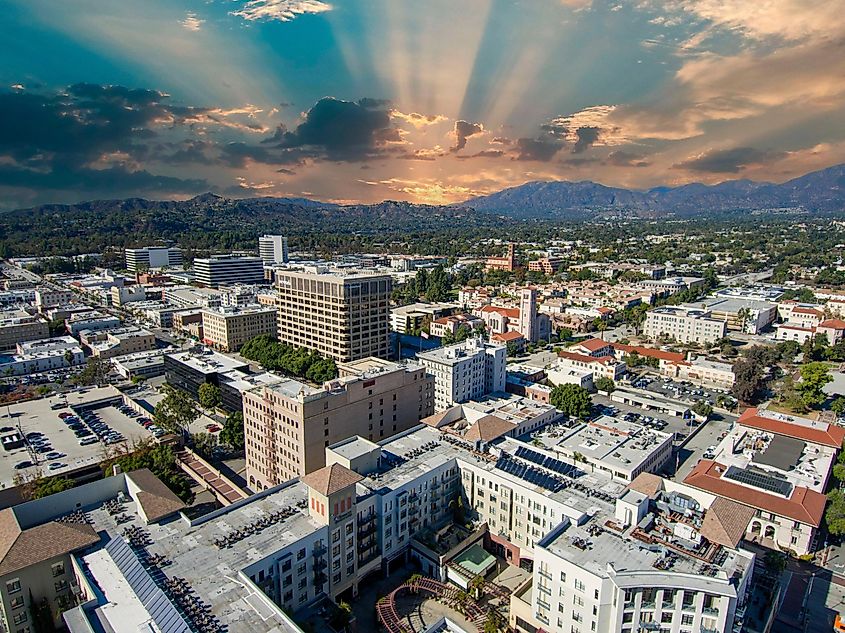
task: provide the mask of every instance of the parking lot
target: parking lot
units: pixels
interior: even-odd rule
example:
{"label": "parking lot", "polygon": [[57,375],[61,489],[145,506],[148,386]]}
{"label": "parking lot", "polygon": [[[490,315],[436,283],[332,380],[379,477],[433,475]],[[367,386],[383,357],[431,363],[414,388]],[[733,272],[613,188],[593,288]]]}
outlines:
{"label": "parking lot", "polygon": [[[0,435],[5,437],[19,433],[24,442],[23,446],[0,451],[0,487],[6,488],[14,485],[15,475],[19,474],[27,477],[58,475],[103,461],[106,445],[102,439],[121,437],[128,442],[150,437],[150,433],[134,420],[111,406],[98,406],[93,410],[96,415],[95,426],[104,434],[100,437],[76,414],[95,405],[101,405],[104,400],[120,398],[120,394],[112,388],[102,388],[67,394],[66,398],[55,396],[12,405],[3,409],[0,418]],[[71,423],[64,422],[60,414],[66,417],[75,416]],[[29,461],[33,466],[15,468]],[[87,439],[88,444],[83,445],[79,442]],[[87,431],[87,435],[81,435],[79,431]],[[50,464],[60,464],[52,468]]]}
{"label": "parking lot", "polygon": [[[619,410],[621,416],[629,421],[641,424],[668,433],[674,433],[676,443],[682,441],[696,427],[687,425],[685,420],[679,417],[652,410],[647,411],[639,407],[612,401],[608,397],[596,394],[592,397],[594,403]],[[624,417],[629,414],[628,418]]]}
{"label": "parking lot", "polygon": [[663,378],[647,374],[645,374],[632,381],[632,386],[649,391],[670,398],[693,405],[701,401],[705,402],[711,406],[715,406],[719,396],[730,397],[730,393],[726,390],[699,386],[687,381],[676,381],[669,378]]}

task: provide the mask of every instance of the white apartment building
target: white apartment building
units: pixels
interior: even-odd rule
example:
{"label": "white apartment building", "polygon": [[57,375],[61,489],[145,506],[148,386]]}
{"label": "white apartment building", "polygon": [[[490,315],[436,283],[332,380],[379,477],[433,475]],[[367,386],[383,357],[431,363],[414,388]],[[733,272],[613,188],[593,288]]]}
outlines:
{"label": "white apartment building", "polygon": [[196,258],[193,263],[196,283],[210,287],[217,287],[221,285],[246,284],[260,284],[264,282],[263,260],[258,257],[244,257],[232,255],[224,255],[205,258]]}
{"label": "white apartment building", "polygon": [[558,359],[547,369],[547,377],[553,384],[563,384],[570,381],[558,379],[559,375],[568,376],[571,371],[582,372],[590,372],[593,384],[597,378],[602,377],[617,381],[623,377],[627,369],[626,364],[622,361],[618,360],[612,355],[597,357],[565,351],[558,353]]}
{"label": "white apartment building", "polygon": [[14,349],[19,342],[48,338],[49,328],[47,321],[41,316],[33,316],[21,309],[13,309],[0,312],[0,351]]}
{"label": "white apartment building", "polygon": [[149,247],[125,249],[125,261],[127,270],[131,272],[138,272],[151,269],[182,266],[183,260],[180,248],[157,246],[151,246]]}
{"label": "white apartment building", "polygon": [[90,350],[92,355],[104,359],[127,354],[150,351],[156,348],[155,335],[148,330],[134,326],[127,326],[103,330],[81,330],[78,334],[81,342]]}
{"label": "white apartment building", "polygon": [[441,303],[428,303],[419,302],[395,308],[391,310],[391,330],[403,334],[409,333],[420,328],[426,318],[432,323],[445,315],[451,314],[452,311],[457,308],[457,304]]}
{"label": "white apartment building", "polygon": [[643,328],[643,335],[654,340],[664,337],[668,337],[683,343],[691,343],[710,344],[724,337],[727,331],[727,321],[713,318],[710,311],[692,306],[663,306],[647,312]]}
{"label": "white apartment building", "polygon": [[474,399],[493,392],[505,391],[507,350],[506,346],[487,343],[480,338],[471,338],[459,343],[419,353],[416,358],[434,378],[434,406],[436,411],[442,411],[454,405]]}
{"label": "white apartment building", "polygon": [[387,359],[390,355],[389,333],[390,319],[390,297],[392,289],[392,278],[388,275],[314,267],[301,270],[278,270],[276,274],[278,318],[278,337],[280,341],[314,350],[341,363],[373,356]]}
{"label": "white apartment building", "polygon": [[49,308],[70,303],[73,301],[73,292],[69,290],[49,287],[40,287],[35,289],[35,304],[39,311],[42,312]]}
{"label": "white apartment building", "polygon": [[137,285],[135,286],[125,286],[121,287],[115,286],[110,289],[111,304],[117,306],[122,306],[126,303],[144,301],[147,299],[145,286]]}
{"label": "white apartment building", "polygon": [[0,376],[7,375],[24,375],[83,364],[85,360],[84,353],[78,342],[73,337],[64,336],[18,343],[15,354],[0,356]]}
{"label": "white apartment building", "polygon": [[280,235],[265,235],[258,238],[259,255],[265,265],[271,266],[275,264],[287,263],[289,258],[288,243],[288,237]]}

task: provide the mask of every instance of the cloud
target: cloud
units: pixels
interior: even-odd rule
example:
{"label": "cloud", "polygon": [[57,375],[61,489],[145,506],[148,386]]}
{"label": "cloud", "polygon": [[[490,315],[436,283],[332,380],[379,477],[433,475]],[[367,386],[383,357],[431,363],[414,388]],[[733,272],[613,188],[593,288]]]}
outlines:
{"label": "cloud", "polygon": [[516,153],[515,160],[524,161],[549,161],[562,149],[563,145],[561,141],[551,138],[546,139],[542,138],[533,139],[531,138],[519,138],[516,142]]}
{"label": "cloud", "polygon": [[311,14],[318,14],[330,11],[333,7],[328,3],[317,0],[248,0],[240,9],[230,12],[230,15],[238,16],[247,21],[274,21],[289,22],[302,15]]}
{"label": "cloud", "polygon": [[786,156],[786,152],[765,151],[750,147],[740,147],[724,150],[710,150],[689,159],[673,165],[673,169],[681,169],[698,172],[715,173],[737,173],[751,165],[758,165],[775,161]]}
{"label": "cloud", "polygon": [[390,118],[402,120],[418,129],[444,122],[448,120],[448,117],[441,115],[426,115],[414,112],[408,113],[404,113],[398,110],[390,110]]}
{"label": "cloud", "polygon": [[184,19],[178,23],[186,30],[194,32],[197,32],[201,30],[201,26],[205,23],[205,20],[199,19],[195,13],[189,12]]}
{"label": "cloud", "polygon": [[327,97],[321,99],[306,113],[303,121],[290,131],[280,126],[271,138],[264,141],[274,143],[283,150],[298,148],[311,151],[315,158],[344,161],[355,161],[366,160],[382,154],[387,145],[403,143],[399,129],[391,124],[389,101],[367,98],[354,102]]}
{"label": "cloud", "polygon": [[609,165],[623,167],[647,167],[650,163],[645,160],[645,156],[641,154],[629,152],[623,150],[611,151],[604,160],[604,164]]}
{"label": "cloud", "polygon": [[588,127],[578,127],[575,132],[577,139],[573,147],[572,152],[577,154],[585,151],[599,139],[600,132],[600,128],[592,126]]}
{"label": "cloud", "polygon": [[462,160],[466,159],[485,158],[500,158],[504,156],[504,151],[497,149],[488,149],[486,150],[482,150],[474,154],[468,155],[457,155],[456,157]]}
{"label": "cloud", "polygon": [[455,138],[455,145],[449,150],[452,152],[457,152],[465,148],[469,137],[481,134],[485,131],[482,123],[471,123],[464,120],[457,120],[454,125],[453,134]]}

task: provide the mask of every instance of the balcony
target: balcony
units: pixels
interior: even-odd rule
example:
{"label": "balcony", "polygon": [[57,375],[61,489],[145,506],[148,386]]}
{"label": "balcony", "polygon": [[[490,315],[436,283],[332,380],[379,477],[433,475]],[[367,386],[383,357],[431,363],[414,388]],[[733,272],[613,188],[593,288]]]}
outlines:
{"label": "balcony", "polygon": [[378,528],[377,523],[369,523],[367,526],[359,527],[358,534],[358,538],[362,539],[368,536],[377,532]]}
{"label": "balcony", "polygon": [[641,603],[641,609],[654,609],[656,606],[656,602],[655,600],[651,600],[647,601],[643,600]]}
{"label": "balcony", "polygon": [[537,572],[540,576],[549,580],[552,580],[552,574],[547,571],[542,569],[538,569]]}
{"label": "balcony", "polygon": [[703,607],[702,612],[703,615],[713,617],[717,617],[719,616],[719,612],[718,608],[708,607]]}
{"label": "balcony", "polygon": [[537,587],[540,592],[550,596],[551,594],[551,589],[547,586],[540,584],[539,583]]}
{"label": "balcony", "polygon": [[327,565],[327,561],[323,558],[319,558],[314,560],[312,564],[312,568],[316,571],[323,570]]}
{"label": "balcony", "polygon": [[326,546],[321,544],[322,545],[315,546],[312,551],[312,555],[316,558],[321,556],[325,554],[327,550]]}
{"label": "balcony", "polygon": [[547,610],[551,610],[551,606],[538,597],[537,602],[538,606],[542,608]]}

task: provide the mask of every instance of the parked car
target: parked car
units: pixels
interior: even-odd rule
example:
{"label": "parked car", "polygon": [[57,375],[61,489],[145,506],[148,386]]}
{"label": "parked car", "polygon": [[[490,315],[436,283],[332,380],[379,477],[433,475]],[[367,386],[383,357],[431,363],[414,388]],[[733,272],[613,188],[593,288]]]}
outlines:
{"label": "parked car", "polygon": [[15,463],[14,469],[18,470],[31,467],[33,466],[33,462],[26,460],[28,461],[23,461],[16,464]]}

